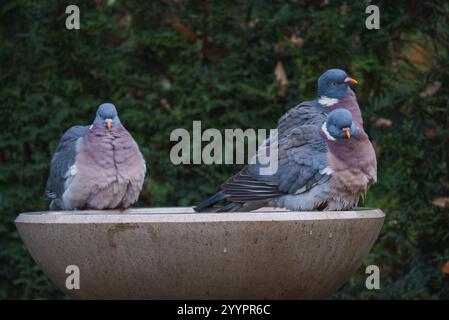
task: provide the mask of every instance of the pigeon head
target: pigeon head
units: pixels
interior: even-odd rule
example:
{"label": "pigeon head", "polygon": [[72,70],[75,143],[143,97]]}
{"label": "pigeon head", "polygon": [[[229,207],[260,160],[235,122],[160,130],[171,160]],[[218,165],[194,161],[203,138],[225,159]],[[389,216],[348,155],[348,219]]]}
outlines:
{"label": "pigeon head", "polygon": [[340,69],[329,69],[320,76],[318,80],[318,96],[321,97],[323,96],[331,98],[338,99],[342,98],[348,94],[350,90],[350,85],[357,84],[357,81],[349,77],[346,72]]}
{"label": "pigeon head", "polygon": [[120,124],[121,124],[117,111],[114,105],[110,103],[104,103],[99,106],[97,110],[96,117],[93,124],[105,128],[110,129]]}
{"label": "pigeon head", "polygon": [[329,114],[325,124],[325,128],[323,125],[323,130],[327,137],[333,137],[329,140],[346,139],[350,139],[357,136],[358,130],[356,124],[352,120],[352,116],[351,112],[347,110],[342,108],[338,108],[333,111]]}

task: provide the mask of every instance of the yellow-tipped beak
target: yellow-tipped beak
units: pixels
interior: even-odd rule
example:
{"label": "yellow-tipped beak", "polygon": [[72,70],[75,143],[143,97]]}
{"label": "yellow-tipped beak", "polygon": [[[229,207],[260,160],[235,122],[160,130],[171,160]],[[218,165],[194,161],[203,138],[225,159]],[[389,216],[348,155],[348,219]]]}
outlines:
{"label": "yellow-tipped beak", "polygon": [[106,119],[105,122],[106,122],[106,126],[108,129],[112,128],[112,120],[110,119]]}
{"label": "yellow-tipped beak", "polygon": [[343,81],[346,83],[350,85],[353,85],[358,84],[358,81],[349,77],[348,77]]}
{"label": "yellow-tipped beak", "polygon": [[350,139],[351,136],[349,128],[345,128],[341,129],[343,130],[347,139]]}

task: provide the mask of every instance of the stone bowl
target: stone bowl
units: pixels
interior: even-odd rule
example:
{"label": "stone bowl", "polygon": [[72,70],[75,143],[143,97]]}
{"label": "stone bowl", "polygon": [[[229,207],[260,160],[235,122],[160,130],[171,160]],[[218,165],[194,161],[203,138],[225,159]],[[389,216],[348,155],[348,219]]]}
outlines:
{"label": "stone bowl", "polygon": [[[70,297],[76,299],[321,299],[329,297],[348,280],[360,266],[379,234],[385,215],[381,210],[375,209],[335,212],[295,212],[266,208],[251,212],[231,213],[196,213],[190,208],[142,208],[123,211],[65,211],[21,213],[14,222],[32,257],[54,283]],[[66,280],[76,274],[66,267],[75,265],[79,270],[79,289],[66,289]]]}

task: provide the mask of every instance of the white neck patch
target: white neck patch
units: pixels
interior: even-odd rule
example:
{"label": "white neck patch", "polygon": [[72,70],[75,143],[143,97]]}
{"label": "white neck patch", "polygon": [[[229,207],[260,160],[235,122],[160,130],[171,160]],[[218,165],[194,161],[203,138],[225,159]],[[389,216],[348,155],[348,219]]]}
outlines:
{"label": "white neck patch", "polygon": [[321,128],[325,135],[327,139],[331,141],[335,141],[336,139],[330,135],[330,134],[327,129],[326,125],[326,121],[324,124],[323,122],[322,128]]}
{"label": "white neck patch", "polygon": [[326,96],[321,96],[318,101],[321,105],[327,106],[331,106],[339,102],[339,99],[334,98],[330,98]]}
{"label": "white neck patch", "polygon": [[320,170],[319,169],[319,173],[323,175],[332,175],[333,171],[331,168],[331,167],[328,166],[324,168]]}

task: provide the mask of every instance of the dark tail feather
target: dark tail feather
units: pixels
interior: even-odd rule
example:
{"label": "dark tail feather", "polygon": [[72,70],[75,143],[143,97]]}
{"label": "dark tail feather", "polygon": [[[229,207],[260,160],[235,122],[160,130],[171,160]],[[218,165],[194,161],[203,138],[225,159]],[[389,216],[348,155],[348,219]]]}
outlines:
{"label": "dark tail feather", "polygon": [[222,191],[221,191],[217,193],[199,204],[195,207],[193,208],[195,212],[200,212],[204,209],[211,206],[216,203],[226,198],[227,197],[225,193]]}
{"label": "dark tail feather", "polygon": [[243,204],[239,203],[232,202],[220,208],[216,211],[217,213],[220,212],[233,212],[243,206],[241,205]]}

